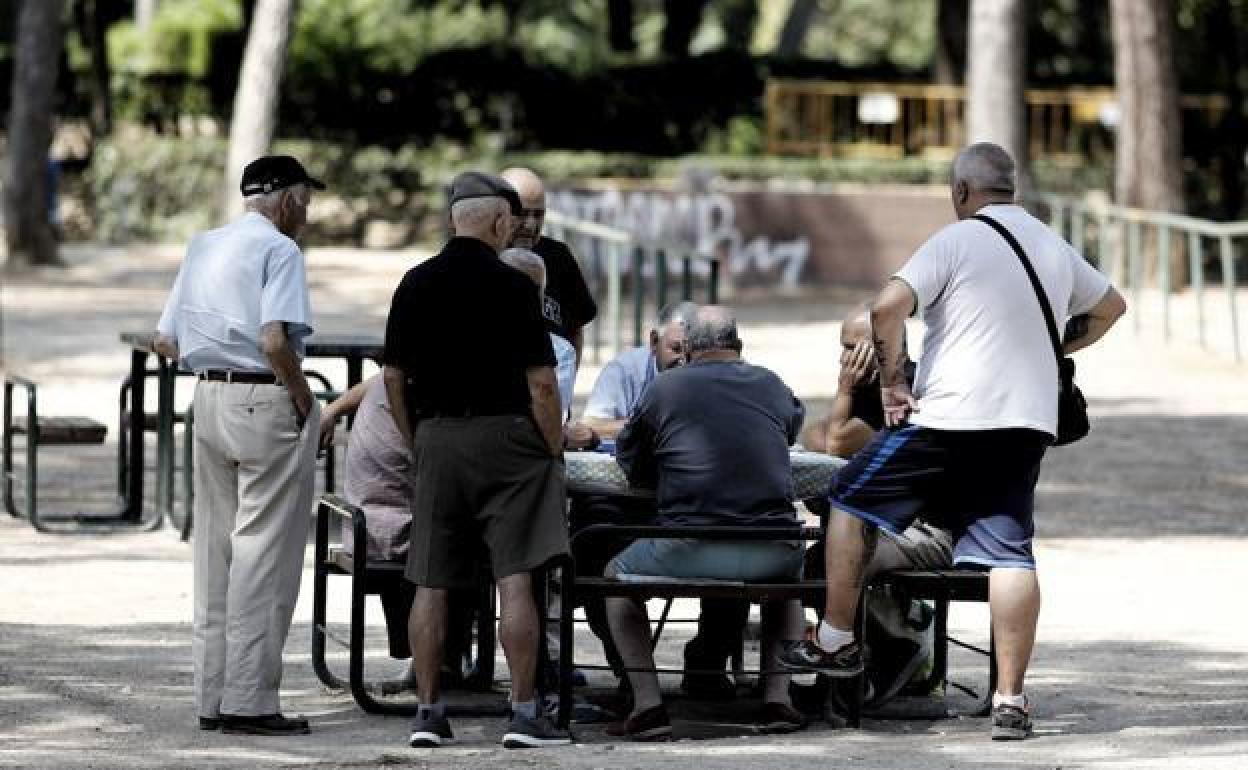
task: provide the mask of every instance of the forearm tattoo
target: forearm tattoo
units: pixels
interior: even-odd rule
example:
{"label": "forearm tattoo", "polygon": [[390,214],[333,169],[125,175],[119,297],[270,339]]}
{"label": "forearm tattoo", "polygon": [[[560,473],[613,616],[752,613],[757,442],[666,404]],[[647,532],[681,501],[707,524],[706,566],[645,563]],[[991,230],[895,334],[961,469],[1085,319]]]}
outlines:
{"label": "forearm tattoo", "polygon": [[904,367],[906,356],[904,345],[900,345],[895,352],[892,341],[885,338],[873,330],[873,342],[880,374],[881,386],[888,387],[904,382]]}

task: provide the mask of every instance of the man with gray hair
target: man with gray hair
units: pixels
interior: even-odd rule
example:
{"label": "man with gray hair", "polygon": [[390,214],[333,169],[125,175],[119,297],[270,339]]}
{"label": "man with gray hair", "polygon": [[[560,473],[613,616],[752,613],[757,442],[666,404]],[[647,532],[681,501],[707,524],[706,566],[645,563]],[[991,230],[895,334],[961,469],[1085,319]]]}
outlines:
{"label": "man with gray hair", "polygon": [[285,718],[279,709],[282,654],[300,584],[313,497],[319,409],[300,367],[305,337],[312,332],[304,258],[295,240],[303,229],[312,188],[324,188],[291,156],[264,156],[245,166],[241,182],[247,213],[223,227],[199,234],[192,240],[158,324],[156,349],[197,374],[195,394],[194,609],[192,648],[195,696],[200,729],[263,735],[307,734],[308,720]]}
{"label": "man with gray hair", "polygon": [[[658,524],[666,526],[731,526],[742,528],[740,541],[704,541],[681,539],[642,539],[631,544],[611,561],[605,573],[613,577],[658,576],[756,581],[796,579],[801,575],[803,543],[749,539],[753,527],[796,525],[789,455],[805,414],[802,404],[774,372],[743,362],[735,319],[726,307],[699,307],[686,333],[687,364],[661,375],[650,385],[617,441],[617,458],[632,484],[657,488]],[[640,740],[667,740],[672,728],[661,698],[656,673],[634,670],[627,674],[633,689],[633,709],[627,720],[608,729],[609,734]],[[654,669],[645,604],[629,597],[606,600],[611,632],[623,662],[629,669]],[[782,601],[763,605],[764,669],[772,670],[782,642],[796,642],[804,628],[797,601]],[[766,733],[801,730],[806,720],[791,707],[787,675],[764,676],[763,705],[757,722]]]}
{"label": "man with gray hair", "polygon": [[[421,706],[412,723],[409,745],[432,747],[454,740],[439,691],[442,650],[446,635],[449,589],[479,586],[477,556],[484,544],[500,596],[499,636],[512,678],[512,719],[502,741],[506,749],[567,744],[571,738],[540,713],[535,692],[540,630],[531,573],[567,551],[562,435],[554,356],[541,312],[539,296],[528,278],[498,260],[499,250],[509,242],[521,204],[515,190],[496,176],[468,171],[456,177],[451,186],[451,212],[455,235],[440,253],[408,271],[395,292],[387,324],[383,375],[398,433],[411,439],[416,478],[406,578],[418,587],[408,623]],[[491,340],[493,354],[484,356],[470,341]],[[489,308],[487,313],[465,312],[471,306]],[[458,334],[444,331],[453,318]]]}
{"label": "man with gray hair", "polygon": [[[567,422],[570,414],[577,370],[577,352],[573,344],[563,337],[551,331],[550,338],[556,359],[556,376],[558,381],[563,422]],[[527,248],[513,247],[505,250],[500,254],[500,258],[504,263],[528,276],[537,287],[540,296],[544,299],[547,282],[547,272],[545,263],[541,257]]]}
{"label": "man with gray hair", "polygon": [[[866,565],[870,562],[880,530],[898,539],[920,513],[954,532],[953,563],[990,572],[990,606],[999,675],[992,710],[992,739],[1023,739],[1032,733],[1031,707],[1022,688],[1034,641],[1041,597],[1032,550],[1034,492],[1043,455],[1057,433],[1059,371],[1041,300],[1057,321],[1086,314],[1088,323],[1062,342],[1065,355],[1097,342],[1125,311],[1125,302],[1111,284],[1060,237],[1016,204],[1015,165],[1006,151],[990,142],[965,147],[955,160],[950,188],[957,221],[928,240],[875,298],[870,317],[886,424],[838,475],[828,498],[832,507],[825,552],[827,587],[825,612],[814,639],[794,646],[780,660],[787,669],[850,678],[863,670],[863,650],[852,631]],[[904,375],[904,320],[917,312],[927,325],[913,390]]]}

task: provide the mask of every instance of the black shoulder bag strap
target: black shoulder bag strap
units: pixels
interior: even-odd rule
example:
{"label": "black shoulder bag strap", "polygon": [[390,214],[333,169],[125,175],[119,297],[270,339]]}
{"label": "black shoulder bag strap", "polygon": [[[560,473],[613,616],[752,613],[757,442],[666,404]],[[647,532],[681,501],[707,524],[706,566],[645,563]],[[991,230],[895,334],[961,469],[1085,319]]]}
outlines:
{"label": "black shoulder bag strap", "polygon": [[1026,271],[1044,316],[1057,365],[1059,384],[1058,421],[1055,445],[1062,445],[1074,442],[1086,436],[1090,429],[1087,413],[1086,401],[1074,381],[1075,368],[1073,360],[1065,356],[1051,307],[1046,294],[1033,266],[1015,237],[1002,225],[994,219],[984,214],[976,214],[974,218],[993,228],[1012,248]]}
{"label": "black shoulder bag strap", "polygon": [[984,214],[976,214],[973,218],[986,224],[995,230],[1009,245],[1015,253],[1026,271],[1039,303],[1046,322],[1051,344],[1060,369],[1064,353],[1050,303],[1031,262],[1014,236],[1002,225],[994,219]]}

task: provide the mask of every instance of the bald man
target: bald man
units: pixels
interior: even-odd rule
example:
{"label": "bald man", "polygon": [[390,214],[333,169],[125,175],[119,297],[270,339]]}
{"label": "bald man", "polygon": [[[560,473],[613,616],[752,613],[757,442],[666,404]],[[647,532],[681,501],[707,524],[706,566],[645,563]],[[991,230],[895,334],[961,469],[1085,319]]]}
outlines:
{"label": "bald man", "polygon": [[[842,348],[836,397],[830,414],[807,425],[800,438],[801,444],[809,450],[847,458],[865,446],[875,433],[884,427],[884,416],[879,394],[878,369],[870,339],[869,305],[864,302],[854,307],[846,317],[842,325],[840,340]],[[914,372],[913,362],[906,361],[906,374],[912,381]]]}
{"label": "bald man", "polygon": [[509,245],[531,250],[543,259],[546,270],[546,287],[543,299],[543,314],[546,320],[548,331],[569,341],[576,351],[576,359],[579,365],[583,344],[583,327],[596,317],[597,308],[575,257],[564,242],[542,235],[545,212],[545,190],[542,180],[530,169],[513,166],[500,174],[520,195],[522,210],[517,228]]}

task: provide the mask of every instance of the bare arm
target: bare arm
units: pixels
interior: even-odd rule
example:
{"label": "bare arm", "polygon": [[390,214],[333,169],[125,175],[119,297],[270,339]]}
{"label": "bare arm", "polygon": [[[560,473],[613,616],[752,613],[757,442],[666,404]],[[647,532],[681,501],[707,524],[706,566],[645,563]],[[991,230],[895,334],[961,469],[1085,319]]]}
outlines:
{"label": "bare arm", "polygon": [[1125,298],[1111,285],[1099,302],[1088,311],[1086,324],[1076,332],[1068,336],[1063,345],[1065,354],[1069,354],[1087,347],[1100,340],[1107,332],[1122,316],[1126,310]]}
{"label": "bare arm", "polygon": [[584,326],[579,326],[572,332],[571,342],[574,348],[576,355],[576,367],[579,371],[579,365],[582,359],[582,354],[584,339]]}
{"label": "bare arm", "polygon": [[392,415],[398,430],[410,447],[413,438],[406,397],[406,376],[403,370],[387,364],[383,369],[383,376]]}
{"label": "bare arm", "polygon": [[531,400],[532,414],[537,426],[548,446],[552,455],[558,457],[562,454],[563,439],[561,409],[557,379],[552,366],[528,367],[526,374]]}
{"label": "bare arm", "polygon": [[333,443],[333,433],[336,422],[341,418],[355,413],[363,399],[364,395],[374,378],[379,375],[375,375],[367,380],[357,384],[323,408],[320,420],[320,447],[326,448]]}
{"label": "bare arm", "polygon": [[881,291],[873,303],[870,312],[873,343],[880,375],[881,392],[886,424],[892,426],[903,422],[910,412],[916,411],[917,407],[906,381],[905,368],[907,353],[904,342],[905,320],[914,312],[916,305],[915,294],[909,285],[900,279],[892,279]]}
{"label": "bare arm", "polygon": [[615,439],[623,429],[627,422],[627,419],[616,419],[593,417],[582,417],[582,422],[590,427],[602,438],[611,439]]}
{"label": "bare arm", "polygon": [[872,369],[871,364],[875,352],[868,341],[861,339],[853,349],[842,353],[837,392],[831,412],[828,416],[808,424],[801,434],[801,444],[809,450],[847,458],[863,447],[870,439],[875,431],[867,424],[853,415],[854,386],[866,379]]}
{"label": "bare arm", "polygon": [[153,348],[158,354],[176,362],[179,357],[179,350],[177,346],[177,342],[174,337],[158,333],[154,334]]}
{"label": "bare arm", "polygon": [[261,326],[260,346],[273,371],[290,393],[301,429],[313,407],[313,397],[298,360],[289,342],[284,321],[272,321]]}

